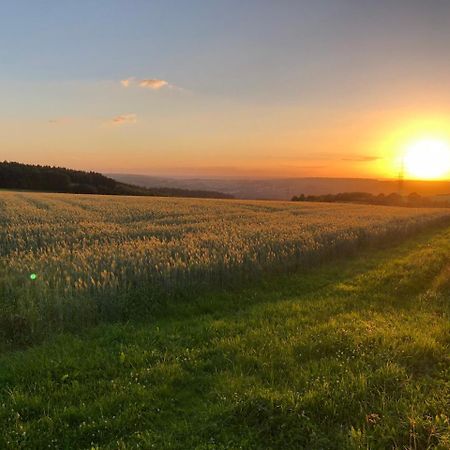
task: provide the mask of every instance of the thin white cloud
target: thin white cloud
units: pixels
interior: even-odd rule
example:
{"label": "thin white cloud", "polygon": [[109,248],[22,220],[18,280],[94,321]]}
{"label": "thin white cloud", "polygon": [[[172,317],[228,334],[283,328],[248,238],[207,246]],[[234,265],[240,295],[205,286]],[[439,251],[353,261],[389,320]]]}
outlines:
{"label": "thin white cloud", "polygon": [[137,122],[137,114],[133,114],[129,113],[131,114],[124,114],[114,117],[111,121],[113,124],[119,126],[125,124],[133,124]]}
{"label": "thin white cloud", "polygon": [[121,80],[120,82],[122,86],[126,88],[130,86],[130,84],[134,81],[134,77],[129,77],[129,78]]}
{"label": "thin white cloud", "polygon": [[144,79],[139,81],[139,86],[145,88],[153,89],[154,90],[158,90],[167,86],[169,86],[169,84],[166,80],[158,79]]}
{"label": "thin white cloud", "polygon": [[155,78],[141,79],[137,79],[132,76],[125,79],[120,80],[120,84],[125,88],[136,86],[143,88],[154,90],[159,90],[163,88],[171,88],[180,89],[174,85],[170,84],[167,80]]}

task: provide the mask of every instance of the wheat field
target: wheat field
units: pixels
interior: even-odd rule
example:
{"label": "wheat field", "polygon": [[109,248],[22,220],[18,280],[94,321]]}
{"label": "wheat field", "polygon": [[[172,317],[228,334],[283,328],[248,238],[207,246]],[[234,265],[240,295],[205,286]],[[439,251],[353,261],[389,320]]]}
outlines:
{"label": "wheat field", "polygon": [[171,297],[189,295],[201,289],[237,285],[265,274],[307,267],[334,255],[345,255],[368,243],[395,241],[425,226],[449,220],[450,211],[438,209],[417,209],[341,204],[325,204],[253,201],[205,200],[33,193],[4,191],[0,193],[0,263],[1,322],[5,335],[21,338],[48,330],[77,327],[83,324],[147,313]]}

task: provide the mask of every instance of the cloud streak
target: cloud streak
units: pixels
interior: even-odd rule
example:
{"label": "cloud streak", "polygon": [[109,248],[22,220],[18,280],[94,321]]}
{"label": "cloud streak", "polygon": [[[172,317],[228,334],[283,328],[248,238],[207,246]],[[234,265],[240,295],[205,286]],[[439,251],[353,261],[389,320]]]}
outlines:
{"label": "cloud streak", "polygon": [[111,120],[112,124],[118,126],[126,124],[133,124],[137,122],[137,115],[133,113],[129,113],[131,114],[125,114],[119,115],[115,117]]}
{"label": "cloud streak", "polygon": [[134,81],[134,77],[129,77],[129,78],[121,80],[120,82],[122,86],[126,88],[130,86],[130,84]]}
{"label": "cloud streak", "polygon": [[340,159],[343,161],[358,162],[370,162],[375,161],[381,159],[381,157],[375,156],[370,156],[358,155],[354,155],[356,156],[351,156],[344,158]]}
{"label": "cloud streak", "polygon": [[165,87],[169,87],[169,83],[165,80],[159,79],[144,79],[139,82],[139,86],[143,88],[148,88],[154,90],[158,90]]}
{"label": "cloud streak", "polygon": [[156,91],[164,88],[181,89],[170,83],[166,80],[157,78],[137,79],[134,77],[128,77],[128,78],[120,80],[120,84],[125,88],[128,88],[133,86],[137,86],[141,88],[154,90]]}

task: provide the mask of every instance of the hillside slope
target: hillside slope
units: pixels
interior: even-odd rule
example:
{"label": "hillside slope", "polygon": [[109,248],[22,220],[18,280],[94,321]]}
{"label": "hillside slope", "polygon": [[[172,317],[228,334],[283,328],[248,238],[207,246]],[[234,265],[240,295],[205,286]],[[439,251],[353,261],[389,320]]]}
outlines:
{"label": "hillside slope", "polygon": [[155,196],[210,198],[234,198],[231,195],[213,191],[163,187],[144,187],[123,183],[95,172],[87,172],[57,167],[24,164],[4,161],[0,163],[0,188],[65,193],[105,194],[112,195]]}

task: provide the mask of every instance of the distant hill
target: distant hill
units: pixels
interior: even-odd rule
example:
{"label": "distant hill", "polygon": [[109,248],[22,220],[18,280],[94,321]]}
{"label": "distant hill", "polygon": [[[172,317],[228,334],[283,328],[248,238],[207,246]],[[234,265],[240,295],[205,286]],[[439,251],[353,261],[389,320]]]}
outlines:
{"label": "distant hill", "polygon": [[233,198],[233,195],[206,190],[193,190],[181,188],[161,187],[145,187],[124,183],[95,172],[88,172],[56,167],[24,164],[4,161],[0,163],[0,188],[39,191],[67,193],[118,195],[186,197],[199,198]]}
{"label": "distant hill", "polygon": [[[145,187],[154,186],[188,189],[196,189],[220,191],[238,198],[249,199],[289,200],[294,196],[303,193],[307,195],[314,195],[337,194],[343,192],[365,192],[377,195],[381,193],[387,195],[393,192],[399,192],[399,185],[397,180],[385,180],[358,178],[294,178],[262,179],[216,178],[175,178],[122,174],[108,174],[113,178],[122,182],[131,183]],[[423,196],[450,195],[450,181],[428,181],[404,180],[401,192],[403,196],[414,192]]]}

